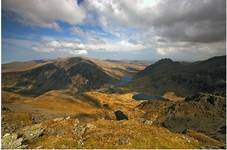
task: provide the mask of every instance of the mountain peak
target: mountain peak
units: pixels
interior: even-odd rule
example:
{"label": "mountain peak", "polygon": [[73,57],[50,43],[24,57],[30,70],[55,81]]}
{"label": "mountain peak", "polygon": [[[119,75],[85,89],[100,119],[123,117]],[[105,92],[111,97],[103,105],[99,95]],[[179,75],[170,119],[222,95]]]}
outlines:
{"label": "mountain peak", "polygon": [[165,64],[166,62],[166,64],[169,63],[167,64],[175,62],[171,59],[169,58],[168,58],[165,58],[161,59],[155,63],[160,64],[161,63]]}

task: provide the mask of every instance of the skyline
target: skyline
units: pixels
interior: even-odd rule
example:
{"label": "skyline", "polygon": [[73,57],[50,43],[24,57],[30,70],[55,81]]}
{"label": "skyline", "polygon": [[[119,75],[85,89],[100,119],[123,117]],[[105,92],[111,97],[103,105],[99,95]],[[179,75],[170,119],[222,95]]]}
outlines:
{"label": "skyline", "polygon": [[225,0],[215,0],[217,1],[205,0],[198,1],[192,0],[169,0],[165,1],[155,0],[139,0],[133,1],[128,0],[118,1],[112,0],[108,1],[104,0],[99,0],[95,1],[89,0],[59,0],[57,4],[55,0],[46,1],[42,0],[38,1],[32,0],[2,0],[2,63],[14,61],[21,61],[43,59],[52,59],[60,57],[66,57],[81,56],[108,59],[147,60],[152,61],[164,58],[170,58],[175,60],[188,61],[202,60],[214,56],[226,54],[226,12],[225,8],[226,4]]}

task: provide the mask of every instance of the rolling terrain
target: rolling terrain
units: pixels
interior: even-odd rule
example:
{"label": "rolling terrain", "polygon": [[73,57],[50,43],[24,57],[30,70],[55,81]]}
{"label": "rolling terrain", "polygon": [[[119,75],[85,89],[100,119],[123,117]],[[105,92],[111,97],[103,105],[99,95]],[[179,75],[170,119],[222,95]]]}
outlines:
{"label": "rolling terrain", "polygon": [[[26,95],[39,95],[51,90],[62,89],[70,89],[73,93],[78,92],[90,89],[100,88],[100,87],[118,80],[126,74],[130,74],[132,69],[136,70],[139,69],[141,70],[145,65],[141,65],[127,64],[121,66],[122,62],[113,63],[91,59],[75,57],[75,58],[64,59],[47,61],[38,65],[38,64],[31,63],[31,66],[27,65],[22,65],[27,63],[23,62],[20,64],[18,64],[14,69],[12,63],[3,65],[3,89],[7,91],[10,91]],[[15,71],[9,72],[9,70],[12,70],[15,69]]]}
{"label": "rolling terrain", "polygon": [[[150,65],[135,61],[124,61],[102,60],[91,58],[85,58],[77,57],[52,60],[23,62],[17,63],[4,64],[2,74],[2,148],[34,148],[38,149],[55,148],[225,148],[226,124],[225,125],[226,111],[225,84],[225,56],[221,57],[215,57],[204,61],[200,61],[192,63],[180,62],[175,62],[169,59],[162,60]],[[135,99],[135,95],[146,93],[154,98],[147,100],[139,100]],[[132,79],[119,85],[123,77],[131,77]],[[162,100],[157,98],[162,96]]]}

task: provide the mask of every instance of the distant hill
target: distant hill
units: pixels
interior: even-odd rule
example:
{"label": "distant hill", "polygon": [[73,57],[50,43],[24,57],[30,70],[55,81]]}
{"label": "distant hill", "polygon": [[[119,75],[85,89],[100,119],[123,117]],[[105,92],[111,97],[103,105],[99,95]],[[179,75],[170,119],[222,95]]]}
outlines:
{"label": "distant hill", "polygon": [[[134,62],[129,61],[117,60],[119,61],[109,60],[102,60],[93,58],[83,57],[76,57],[78,58],[80,58],[91,61],[102,68],[106,73],[114,78],[118,78],[119,79],[124,76],[127,75],[133,75],[139,71],[143,70],[143,69],[149,65],[149,63],[146,63],[142,61],[137,61],[139,62],[133,61]],[[47,60],[42,60],[22,61],[17,61],[4,64],[2,64],[2,73],[11,72],[19,72],[29,70],[52,62],[61,61],[66,61],[70,58],[57,58],[59,59]],[[73,57],[71,58],[75,58],[75,57]]]}
{"label": "distant hill", "polygon": [[35,67],[41,66],[42,65],[46,63],[48,63],[48,61],[44,60],[31,60],[33,61],[28,61],[22,62],[18,61],[7,63],[2,65],[2,71],[3,73],[7,72],[18,71],[22,71],[34,68]]}
{"label": "distant hill", "polygon": [[221,95],[225,95],[226,87],[225,89],[226,81],[226,56],[217,56],[203,61],[199,61],[191,63],[187,62],[176,62],[169,59],[163,59],[145,68],[144,70],[137,73],[133,81],[128,85],[131,87],[140,91],[155,95],[161,95],[168,91],[172,91],[181,96],[185,96],[192,95],[198,92],[212,93]]}
{"label": "distant hill", "polygon": [[76,92],[83,90],[88,89],[98,88],[105,84],[111,83],[114,79],[109,75],[99,66],[89,60],[78,57],[66,59],[52,61],[43,65],[22,71],[11,72],[7,72],[2,74],[3,84],[3,89],[7,91],[11,91],[23,94],[35,95],[39,95],[50,90],[59,89],[69,89]]}

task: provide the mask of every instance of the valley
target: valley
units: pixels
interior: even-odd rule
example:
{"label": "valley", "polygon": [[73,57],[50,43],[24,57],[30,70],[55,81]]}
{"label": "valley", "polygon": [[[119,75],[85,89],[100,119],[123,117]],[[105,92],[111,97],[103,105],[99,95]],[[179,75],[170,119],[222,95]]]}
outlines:
{"label": "valley", "polygon": [[226,80],[225,75],[226,71],[225,56],[220,56],[197,62],[176,62],[169,59],[163,59],[152,64],[148,64],[141,61],[128,61],[100,60],[92,58],[77,57],[48,60],[10,63],[2,65],[2,148],[34,148],[38,149],[57,148],[226,148],[226,97],[225,93]]}

